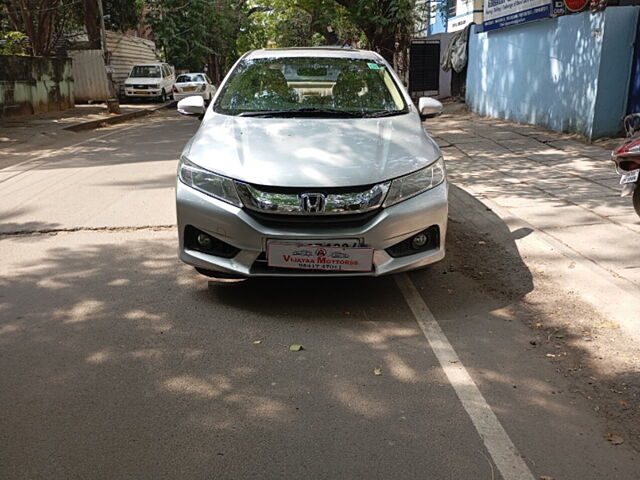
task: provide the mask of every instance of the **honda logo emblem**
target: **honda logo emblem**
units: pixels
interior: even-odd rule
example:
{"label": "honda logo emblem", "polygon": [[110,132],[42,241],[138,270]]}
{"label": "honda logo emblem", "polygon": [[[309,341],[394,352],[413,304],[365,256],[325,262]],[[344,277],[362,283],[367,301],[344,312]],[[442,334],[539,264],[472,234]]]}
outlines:
{"label": "honda logo emblem", "polygon": [[326,204],[326,198],[324,194],[318,193],[310,193],[306,194],[301,194],[300,197],[302,208],[305,212],[312,213],[319,213],[324,212]]}

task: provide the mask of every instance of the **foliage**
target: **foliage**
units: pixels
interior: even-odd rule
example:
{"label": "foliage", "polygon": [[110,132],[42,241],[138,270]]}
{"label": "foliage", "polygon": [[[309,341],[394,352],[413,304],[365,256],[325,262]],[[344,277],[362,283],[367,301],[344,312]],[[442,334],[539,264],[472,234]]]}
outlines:
{"label": "foliage", "polygon": [[28,53],[35,56],[48,56],[55,53],[55,45],[73,16],[73,12],[80,0],[0,0],[0,24],[8,23],[11,30],[19,31],[28,37]]}
{"label": "foliage", "polygon": [[205,64],[209,64],[211,56],[221,56],[225,57],[235,54],[235,41],[237,25],[239,21],[238,1],[224,0],[213,1],[207,0],[147,0],[149,11],[146,21],[151,25],[156,43],[161,49],[168,60],[178,69],[188,69],[194,71],[201,71]]}
{"label": "foliage", "polygon": [[257,48],[329,45],[353,45],[376,49],[393,63],[395,54],[407,44],[412,29],[414,0],[190,0],[145,0],[148,10],[147,21],[152,27],[154,39],[163,52],[167,60],[179,69],[202,70],[205,65],[209,66],[209,74],[218,82],[238,56],[248,50]]}
{"label": "foliage", "polygon": [[22,33],[17,31],[9,31],[3,34],[0,33],[0,55],[26,55],[28,48],[28,37]]}
{"label": "foliage", "polygon": [[355,44],[364,38],[362,32],[349,21],[346,11],[333,0],[273,0],[263,3],[264,10],[250,17],[247,27],[242,32],[238,40],[238,50],[242,52],[250,49],[270,47],[299,47],[310,46]]}
{"label": "foliage", "polygon": [[[102,0],[105,28],[111,30],[120,31],[124,31],[137,28],[141,20],[143,3],[142,0]],[[101,48],[100,22],[98,0],[82,0],[82,8],[79,8],[74,11],[74,19],[76,23],[85,27],[87,34],[89,45],[93,48]]]}
{"label": "foliage", "polygon": [[105,17],[105,24],[107,29],[123,32],[127,30],[136,29],[141,21],[142,15],[142,11],[144,3],[143,0],[103,0],[103,6]]}
{"label": "foliage", "polygon": [[363,30],[369,43],[370,48],[378,50],[388,61],[393,62],[394,52],[399,50],[404,51],[408,45],[414,24],[414,12],[415,0],[334,0],[346,9],[352,22]]}

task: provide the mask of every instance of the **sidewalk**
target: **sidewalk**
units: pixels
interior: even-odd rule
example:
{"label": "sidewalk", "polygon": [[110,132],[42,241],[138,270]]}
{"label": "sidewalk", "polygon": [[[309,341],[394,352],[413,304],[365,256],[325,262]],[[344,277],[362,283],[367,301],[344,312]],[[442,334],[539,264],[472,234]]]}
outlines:
{"label": "sidewalk", "polygon": [[[618,305],[625,298],[635,305],[640,304],[640,218],[635,214],[630,197],[620,198],[619,178],[610,159],[610,150],[581,141],[572,136],[549,131],[537,126],[517,124],[508,121],[478,116],[467,112],[450,113],[426,122],[426,128],[442,148],[453,187],[451,195],[456,196],[455,187],[459,187],[480,200],[510,226],[515,239],[519,240],[514,228],[524,237],[534,232],[553,250],[562,254],[569,262],[562,265],[550,260],[552,253],[539,251],[528,260],[535,258],[539,264],[555,270],[556,276],[564,282],[566,278],[581,293],[599,286],[600,291],[591,292],[591,303],[603,303],[604,287],[610,296],[604,309],[618,309],[618,317],[624,320],[631,312],[624,315]],[[577,278],[576,261],[583,267],[583,278]],[[453,111],[460,108],[454,104]]]}
{"label": "sidewalk", "polygon": [[53,112],[35,115],[0,118],[0,148],[3,153],[13,153],[18,151],[26,145],[40,145],[80,130],[96,128],[110,124],[119,123],[134,118],[145,115],[166,107],[171,106],[173,102],[161,104],[156,103],[142,104],[127,104],[121,105],[121,114],[110,114],[105,104],[88,104],[76,105],[74,108],[59,112]]}

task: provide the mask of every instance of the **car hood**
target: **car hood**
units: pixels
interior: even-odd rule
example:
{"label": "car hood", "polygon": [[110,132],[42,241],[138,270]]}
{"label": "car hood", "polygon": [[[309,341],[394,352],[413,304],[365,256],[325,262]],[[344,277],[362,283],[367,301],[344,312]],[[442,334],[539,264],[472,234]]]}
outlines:
{"label": "car hood", "polygon": [[149,85],[160,84],[163,80],[160,78],[138,77],[130,77],[126,79],[125,80],[125,84],[130,85],[130,84]]}
{"label": "car hood", "polygon": [[193,162],[209,170],[247,183],[286,187],[335,187],[369,185],[411,173],[435,161],[441,154],[437,145],[426,135],[416,115],[412,113],[390,117],[361,119],[275,118],[242,117],[221,115],[209,111],[197,133],[185,149],[184,154]]}

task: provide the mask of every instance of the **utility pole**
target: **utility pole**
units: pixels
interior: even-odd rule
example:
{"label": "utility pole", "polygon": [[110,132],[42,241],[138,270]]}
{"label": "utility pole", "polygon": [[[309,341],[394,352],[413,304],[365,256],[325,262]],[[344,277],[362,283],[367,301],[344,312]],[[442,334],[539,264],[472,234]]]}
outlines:
{"label": "utility pole", "polygon": [[110,53],[107,48],[106,33],[104,18],[103,4],[102,0],[97,0],[99,14],[100,28],[101,43],[105,65],[107,69],[106,75],[108,80],[109,88],[110,98],[106,100],[107,106],[109,113],[120,113],[120,107],[117,93],[115,90],[113,83]]}

